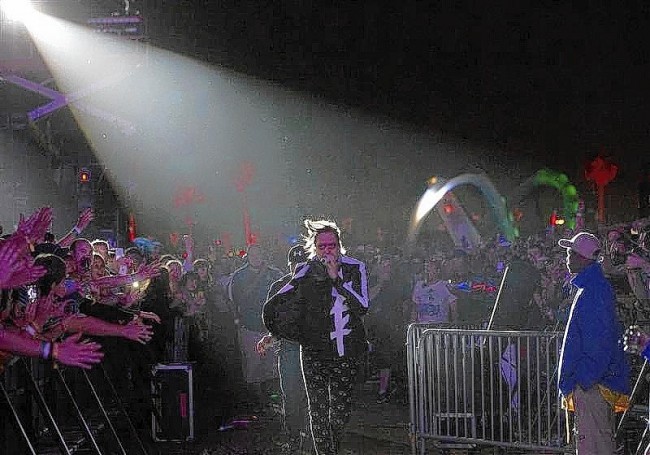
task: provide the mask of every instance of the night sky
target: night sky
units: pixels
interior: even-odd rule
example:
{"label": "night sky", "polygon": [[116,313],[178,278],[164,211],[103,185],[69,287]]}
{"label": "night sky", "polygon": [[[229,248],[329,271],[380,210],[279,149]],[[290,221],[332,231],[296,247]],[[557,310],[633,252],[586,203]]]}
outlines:
{"label": "night sky", "polygon": [[[489,150],[490,157],[458,157],[467,164],[458,169],[485,169],[499,186],[500,176],[523,180],[534,169],[547,166],[566,173],[583,193],[592,190],[584,178],[584,164],[597,153],[603,153],[619,166],[619,176],[609,192],[623,199],[623,211],[611,216],[625,219],[636,202],[636,187],[642,163],[647,163],[650,50],[647,28],[650,23],[650,6],[642,1],[606,5],[602,2],[535,2],[535,7],[523,2],[397,2],[228,1],[222,2],[186,2],[158,14],[159,29],[150,29],[163,45],[174,47],[254,75],[300,89],[367,112],[406,122],[414,131],[434,132],[459,143]],[[408,157],[413,163],[427,159],[426,148]],[[165,37],[164,29],[175,30]]]}
{"label": "night sky", "polygon": [[[599,2],[585,2],[579,6],[563,2],[547,1],[531,7],[520,2],[487,3],[483,2],[358,2],[325,2],[295,1],[253,2],[229,1],[223,2],[181,2],[178,7],[165,9],[165,17],[152,21],[152,35],[160,35],[161,43],[179,35],[196,43],[194,51],[200,54],[208,48],[221,50],[211,57],[246,72],[319,93],[370,112],[377,112],[431,129],[442,128],[463,137],[498,145],[520,142],[544,150],[548,164],[574,164],[568,156],[592,152],[594,144],[607,146],[615,156],[627,154],[647,139],[648,89],[647,79],[649,60],[647,31],[649,6],[641,1],[603,7]],[[163,31],[171,19],[175,32],[165,39]],[[156,20],[163,30],[154,29]]]}

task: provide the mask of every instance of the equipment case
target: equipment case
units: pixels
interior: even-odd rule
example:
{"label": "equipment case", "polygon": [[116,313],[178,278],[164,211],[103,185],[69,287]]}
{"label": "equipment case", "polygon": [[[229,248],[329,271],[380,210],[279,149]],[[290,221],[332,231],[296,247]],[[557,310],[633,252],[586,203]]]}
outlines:
{"label": "equipment case", "polygon": [[156,441],[190,441],[194,439],[194,411],[192,363],[172,363],[170,364],[157,364],[152,367],[152,382],[151,386],[153,406],[152,421],[152,438]]}

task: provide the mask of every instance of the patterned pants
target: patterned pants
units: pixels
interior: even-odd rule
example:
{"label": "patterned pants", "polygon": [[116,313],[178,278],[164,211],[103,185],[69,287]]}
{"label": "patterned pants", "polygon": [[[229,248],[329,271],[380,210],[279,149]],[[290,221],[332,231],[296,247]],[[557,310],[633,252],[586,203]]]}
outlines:
{"label": "patterned pants", "polygon": [[351,411],[351,397],[360,362],[358,358],[321,359],[303,350],[301,353],[302,367],[308,400],[310,423],[314,446],[317,455],[336,455],[340,436],[345,425],[349,419]]}

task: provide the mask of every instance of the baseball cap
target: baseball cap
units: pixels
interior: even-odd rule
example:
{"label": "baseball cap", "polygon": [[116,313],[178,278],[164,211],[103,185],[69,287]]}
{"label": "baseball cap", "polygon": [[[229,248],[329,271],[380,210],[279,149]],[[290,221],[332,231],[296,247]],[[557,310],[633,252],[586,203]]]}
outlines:
{"label": "baseball cap", "polygon": [[308,257],[306,251],[302,245],[296,245],[289,249],[287,258],[289,264],[294,265],[307,261]]}
{"label": "baseball cap", "polygon": [[580,232],[570,239],[560,239],[558,242],[559,246],[574,251],[584,258],[596,260],[601,248],[600,240],[593,234],[586,232]]}

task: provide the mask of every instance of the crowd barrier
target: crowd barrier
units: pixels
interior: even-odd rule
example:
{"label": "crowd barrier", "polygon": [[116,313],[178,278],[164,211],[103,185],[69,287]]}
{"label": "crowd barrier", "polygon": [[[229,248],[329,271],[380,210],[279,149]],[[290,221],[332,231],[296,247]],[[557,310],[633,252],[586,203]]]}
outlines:
{"label": "crowd barrier", "polygon": [[71,454],[78,452],[99,454],[148,454],[118,392],[109,377],[103,365],[99,365],[89,372],[80,369],[63,367],[41,360],[15,357],[5,365],[0,381],[0,453]]}
{"label": "crowd barrier", "polygon": [[567,441],[567,429],[570,423],[561,407],[557,384],[557,367],[563,334],[555,332],[522,332],[448,328],[424,324],[412,324],[407,333],[408,388],[410,405],[410,434],[413,454],[425,454],[431,446],[458,445],[473,446],[486,445],[524,450],[565,453],[575,450]]}

